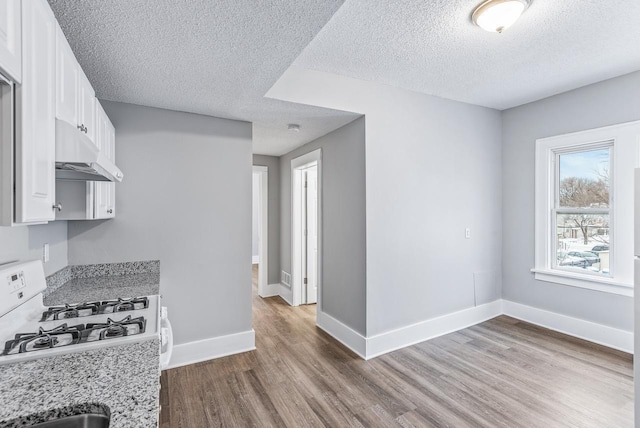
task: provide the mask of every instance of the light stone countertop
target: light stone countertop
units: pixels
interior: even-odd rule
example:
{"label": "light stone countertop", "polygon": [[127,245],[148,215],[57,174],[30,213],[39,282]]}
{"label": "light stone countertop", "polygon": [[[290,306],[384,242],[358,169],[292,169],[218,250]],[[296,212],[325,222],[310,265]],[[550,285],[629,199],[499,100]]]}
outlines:
{"label": "light stone countertop", "polygon": [[98,300],[104,300],[128,297],[134,297],[155,295],[159,294],[159,273],[138,273],[140,274],[104,276],[85,278],[75,278],[70,280],[63,285],[47,295],[44,299],[45,306],[60,305],[66,303],[80,303]]}
{"label": "light stone countertop", "polygon": [[[105,409],[111,416],[110,428],[154,428],[158,426],[159,408],[160,366],[160,342],[159,338],[134,344],[111,346],[94,350],[55,356],[0,366],[0,428],[23,426],[63,415],[79,413],[86,409]],[[159,268],[157,272],[134,273],[91,277],[69,277],[67,281],[57,285],[53,291],[45,294],[44,305],[91,301],[121,297],[132,297],[159,294]],[[103,268],[96,272],[105,275],[104,265],[99,265]]]}

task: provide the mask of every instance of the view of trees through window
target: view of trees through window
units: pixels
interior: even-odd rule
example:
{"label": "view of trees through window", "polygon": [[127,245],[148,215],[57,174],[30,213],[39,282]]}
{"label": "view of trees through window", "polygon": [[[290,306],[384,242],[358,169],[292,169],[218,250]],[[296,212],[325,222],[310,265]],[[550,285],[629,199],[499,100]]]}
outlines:
{"label": "view of trees through window", "polygon": [[557,194],[555,216],[557,235],[557,266],[579,268],[608,275],[610,263],[610,199],[611,147],[590,150],[566,153],[558,155],[558,181],[556,185]]}

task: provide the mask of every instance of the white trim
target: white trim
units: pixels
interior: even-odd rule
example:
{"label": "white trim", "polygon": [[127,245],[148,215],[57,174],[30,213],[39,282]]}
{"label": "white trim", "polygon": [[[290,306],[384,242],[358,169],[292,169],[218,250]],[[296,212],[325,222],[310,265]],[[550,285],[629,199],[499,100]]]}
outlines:
{"label": "white trim", "polygon": [[500,299],[492,302],[444,315],[373,336],[367,338],[367,347],[366,358],[369,359],[409,346],[469,327],[496,317],[502,313],[502,304]]}
{"label": "white trim", "polygon": [[279,285],[279,291],[278,295],[287,303],[291,306],[293,306],[292,293],[291,288],[281,283]]}
{"label": "white trim", "polygon": [[565,271],[546,269],[533,269],[531,270],[535,275],[535,279],[538,280],[593,290],[607,293],[633,297],[634,293],[633,284],[620,283],[605,277],[596,277],[592,275],[583,275],[576,273]]}
{"label": "white trim", "polygon": [[266,297],[265,292],[268,280],[268,188],[268,167],[264,166],[252,166],[252,172],[259,175],[260,187],[260,203],[259,248],[259,253],[257,259],[253,258],[253,263],[260,263],[258,274],[258,295],[262,297]]}
{"label": "white trim", "polygon": [[167,369],[179,367],[204,361],[249,351],[255,350],[255,333],[252,328],[251,330],[243,332],[175,345],[173,349],[173,353]]}
{"label": "white trim", "polygon": [[317,266],[317,307],[321,309],[322,283],[322,183],[322,150],[320,148],[295,158],[291,160],[291,243],[291,278],[292,306],[297,306],[301,304],[302,287],[301,268],[301,237],[299,233],[296,233],[297,219],[301,216],[296,207],[300,205],[299,195],[295,190],[301,185],[297,176],[296,170],[313,163],[317,163],[317,207],[318,211],[317,216],[318,255]]}
{"label": "white trim", "polygon": [[[633,169],[639,165],[638,155],[640,151],[640,120],[621,124],[550,137],[536,140],[535,191],[535,265],[533,270],[536,279],[576,287],[632,297],[633,291],[630,287],[633,281],[633,267],[630,259],[634,252],[633,245],[633,212],[633,187],[619,184],[633,182]],[[555,192],[552,187],[556,172],[550,160],[558,150],[601,145],[607,141],[614,141],[611,182],[612,200],[610,211],[611,241],[611,254],[617,255],[611,259],[610,271],[613,277],[575,273],[567,270],[553,269],[553,255],[552,246],[555,232],[552,228],[551,211],[554,206]]]}
{"label": "white trim", "polygon": [[258,255],[253,255],[252,258],[252,264],[259,264],[260,262],[260,256]]}
{"label": "white trim", "polygon": [[518,303],[507,300],[503,300],[503,311],[505,315],[543,327],[605,346],[632,354],[634,341],[633,332],[623,330],[576,318]]}
{"label": "white trim", "polygon": [[489,303],[459,311],[369,337],[365,337],[336,319],[320,311],[317,314],[317,326],[347,347],[363,359],[368,360],[390,352],[473,326],[501,315],[507,315],[520,320],[618,350],[633,354],[633,332],[623,330],[506,300],[501,299]]}
{"label": "white trim", "polygon": [[277,283],[273,284],[269,284],[263,288],[263,293],[259,295],[261,296],[259,297],[265,298],[269,297],[278,296],[280,295],[280,288],[281,284]]}
{"label": "white trim", "polygon": [[367,359],[366,353],[367,347],[367,339],[362,335],[326,313],[317,310],[317,326],[335,339],[340,342],[363,359]]}

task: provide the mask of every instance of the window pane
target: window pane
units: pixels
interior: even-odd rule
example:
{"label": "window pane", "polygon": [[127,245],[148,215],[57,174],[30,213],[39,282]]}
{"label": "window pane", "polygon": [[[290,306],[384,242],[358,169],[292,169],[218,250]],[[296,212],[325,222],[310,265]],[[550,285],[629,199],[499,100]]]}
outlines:
{"label": "window pane", "polygon": [[556,214],[557,238],[557,266],[581,268],[596,272],[609,274],[610,258],[609,214]]}
{"label": "window pane", "polygon": [[610,196],[609,187],[610,159],[610,148],[563,154],[559,156],[559,196],[560,207],[585,208],[598,208],[609,207]]}

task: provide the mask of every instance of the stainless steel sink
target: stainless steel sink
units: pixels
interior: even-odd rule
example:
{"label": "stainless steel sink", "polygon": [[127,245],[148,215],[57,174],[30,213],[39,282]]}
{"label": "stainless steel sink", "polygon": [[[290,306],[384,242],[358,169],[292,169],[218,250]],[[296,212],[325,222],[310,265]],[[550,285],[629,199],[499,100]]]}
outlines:
{"label": "stainless steel sink", "polygon": [[34,428],[107,428],[109,427],[110,418],[102,414],[96,414],[90,413],[88,414],[82,414],[64,417],[37,424],[31,426]]}

